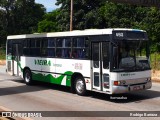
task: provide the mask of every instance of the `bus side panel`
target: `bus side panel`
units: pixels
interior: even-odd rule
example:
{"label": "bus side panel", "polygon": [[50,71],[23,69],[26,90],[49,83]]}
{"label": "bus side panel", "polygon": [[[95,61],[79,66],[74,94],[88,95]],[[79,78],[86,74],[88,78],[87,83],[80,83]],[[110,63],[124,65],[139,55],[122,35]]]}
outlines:
{"label": "bus side panel", "polygon": [[35,80],[51,83],[56,84],[67,86],[71,86],[71,77],[73,73],[77,72],[83,75],[84,78],[86,82],[86,88],[87,90],[91,90],[90,72],[90,61],[88,60],[82,60],[64,59],[48,58],[32,57],[23,57],[21,58],[22,64],[22,68],[28,67],[31,70],[32,74],[32,79]]}
{"label": "bus side panel", "polygon": [[86,82],[86,88],[87,90],[91,90],[90,72],[90,60],[84,60],[68,59],[56,59],[56,61],[54,65],[56,68],[57,77],[61,77],[61,75],[66,75],[66,76],[62,81],[61,85],[63,85],[70,86],[71,84],[71,79],[70,79],[72,74],[76,72],[82,74]]}
{"label": "bus side panel", "polygon": [[24,68],[26,68],[26,67],[30,69],[32,73],[32,79],[34,80],[38,78],[34,77],[34,74],[41,74],[41,65],[39,63],[41,62],[36,60],[41,60],[41,57],[26,57],[22,56],[21,59],[21,67],[23,70],[24,73]]}

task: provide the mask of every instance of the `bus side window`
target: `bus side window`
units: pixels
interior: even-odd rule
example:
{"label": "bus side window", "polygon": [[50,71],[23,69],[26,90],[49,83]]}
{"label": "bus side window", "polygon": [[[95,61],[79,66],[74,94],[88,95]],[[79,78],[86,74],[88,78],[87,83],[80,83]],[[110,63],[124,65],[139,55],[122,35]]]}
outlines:
{"label": "bus side window", "polygon": [[41,52],[40,45],[41,39],[39,38],[33,38],[31,39],[30,40],[30,51],[31,49],[30,55],[33,56],[41,56]]}
{"label": "bus side window", "polygon": [[78,52],[78,58],[82,58],[80,59],[85,58],[85,53],[84,49],[79,49]]}
{"label": "bus side window", "polygon": [[71,52],[71,39],[69,38],[58,38],[56,41],[56,57],[63,58],[70,58],[71,54],[70,56]]}
{"label": "bus side window", "polygon": [[23,42],[23,55],[29,56],[30,54],[30,39],[24,39]]}
{"label": "bus side window", "polygon": [[57,57],[61,58],[62,56],[62,49],[58,48],[57,50],[56,48],[56,57]]}
{"label": "bus side window", "polygon": [[43,38],[42,41],[42,53],[41,51],[42,56],[49,57],[55,57],[55,38]]}
{"label": "bus side window", "polygon": [[89,46],[88,48],[89,44],[88,46],[89,42],[88,38],[82,37],[77,37],[79,38],[74,38],[73,41],[73,48],[72,57],[78,59],[87,59],[88,57],[88,53],[89,51],[88,50]]}
{"label": "bus side window", "polygon": [[69,58],[70,57],[71,49],[63,49],[62,52],[62,57],[65,58]]}
{"label": "bus side window", "polygon": [[55,57],[55,48],[48,48],[47,51],[47,56],[50,57]]}
{"label": "bus side window", "polygon": [[55,57],[55,38],[48,38],[48,42],[47,45],[48,43],[47,48],[47,56],[50,57]]}

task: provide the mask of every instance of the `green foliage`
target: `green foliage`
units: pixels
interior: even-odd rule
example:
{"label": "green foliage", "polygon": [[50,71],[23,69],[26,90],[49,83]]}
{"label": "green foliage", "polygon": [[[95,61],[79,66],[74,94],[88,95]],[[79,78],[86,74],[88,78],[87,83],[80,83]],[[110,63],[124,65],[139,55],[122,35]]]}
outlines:
{"label": "green foliage", "polygon": [[[96,25],[98,28],[98,22],[96,22],[98,14],[97,11],[98,9],[104,1],[98,0],[74,0],[74,5],[73,3],[74,8],[73,13],[74,11],[73,22],[73,29],[81,29],[96,28]],[[59,26],[61,31],[68,31],[70,26],[70,0],[57,0],[57,5],[61,5],[60,9],[60,13],[57,18]]]}
{"label": "green foliage", "polygon": [[60,11],[58,10],[59,9],[55,10],[49,13],[47,13],[43,16],[43,20],[38,23],[38,32],[54,32],[59,31],[57,20],[57,15],[58,15]]}
{"label": "green foliage", "polygon": [[[118,4],[106,1],[98,0],[74,0],[73,21],[73,29],[78,29],[83,30],[81,29],[101,28],[129,28],[142,29],[147,31],[150,40],[151,46],[151,52],[160,51],[160,9],[153,7],[145,7],[133,5],[123,4]],[[61,5],[59,15],[58,13],[57,22],[60,31],[64,31],[69,30],[70,22],[70,0],[57,0],[57,5]]]}
{"label": "green foliage", "polygon": [[[148,34],[151,41],[151,52],[156,52],[154,51],[160,52],[160,9],[153,7],[145,7],[125,4],[121,4],[113,3],[108,1],[100,0],[74,0],[73,11],[73,30],[79,30],[95,28],[99,29],[104,28],[130,28],[141,29],[146,30]],[[0,16],[0,45],[2,42],[2,40],[6,39],[6,35],[17,34],[23,34],[37,32],[46,32],[65,31],[69,31],[70,23],[70,0],[57,0],[56,5],[60,5],[60,8],[49,13],[45,14],[45,10],[44,6],[39,4],[35,4],[34,0],[1,0],[0,3]]]}
{"label": "green foliage", "polygon": [[151,65],[152,69],[160,70],[160,53],[155,53],[157,52],[153,53],[152,53],[150,57],[151,57]]}
{"label": "green foliage", "polygon": [[5,50],[4,48],[0,48],[0,60],[5,60],[6,58],[6,56],[5,53],[6,55]]}
{"label": "green foliage", "polygon": [[8,35],[19,34],[23,34],[32,33],[37,31],[37,27],[38,21],[42,20],[42,17],[45,13],[45,9],[43,5],[39,4],[35,4],[35,0],[1,0],[0,3],[0,39],[0,44],[3,43],[5,43],[6,37]]}

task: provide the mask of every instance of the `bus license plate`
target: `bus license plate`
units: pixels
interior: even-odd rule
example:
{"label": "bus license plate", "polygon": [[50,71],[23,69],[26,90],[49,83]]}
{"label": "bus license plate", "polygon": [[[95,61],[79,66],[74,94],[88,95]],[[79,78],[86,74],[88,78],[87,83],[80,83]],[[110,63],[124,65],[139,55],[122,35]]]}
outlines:
{"label": "bus license plate", "polygon": [[131,89],[132,91],[141,90],[143,89],[143,86],[132,86]]}

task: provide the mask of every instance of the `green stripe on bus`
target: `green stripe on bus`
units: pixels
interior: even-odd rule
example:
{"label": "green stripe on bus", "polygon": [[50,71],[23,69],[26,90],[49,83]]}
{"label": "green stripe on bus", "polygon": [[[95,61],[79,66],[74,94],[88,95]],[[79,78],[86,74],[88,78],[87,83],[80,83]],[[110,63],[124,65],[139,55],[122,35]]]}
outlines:
{"label": "green stripe on bus", "polygon": [[35,80],[46,82],[60,85],[62,84],[62,81],[66,75],[66,86],[71,86],[71,75],[74,73],[70,71],[68,71],[66,72],[60,76],[56,78],[54,77],[50,74],[46,75],[39,73],[33,73],[32,71],[32,79]]}

